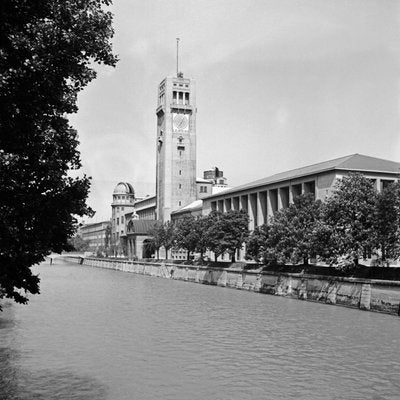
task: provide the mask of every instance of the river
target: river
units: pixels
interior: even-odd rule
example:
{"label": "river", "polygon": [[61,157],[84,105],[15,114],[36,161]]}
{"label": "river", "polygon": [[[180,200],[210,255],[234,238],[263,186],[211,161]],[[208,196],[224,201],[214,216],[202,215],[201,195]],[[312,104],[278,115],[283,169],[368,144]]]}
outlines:
{"label": "river", "polygon": [[31,297],[29,304],[25,306],[7,302],[0,316],[0,400],[48,400],[52,399],[79,400],[119,400],[276,399],[400,399],[400,318],[386,315],[230,289],[75,265],[58,260],[53,266],[43,264],[33,269],[41,276],[41,295]]}

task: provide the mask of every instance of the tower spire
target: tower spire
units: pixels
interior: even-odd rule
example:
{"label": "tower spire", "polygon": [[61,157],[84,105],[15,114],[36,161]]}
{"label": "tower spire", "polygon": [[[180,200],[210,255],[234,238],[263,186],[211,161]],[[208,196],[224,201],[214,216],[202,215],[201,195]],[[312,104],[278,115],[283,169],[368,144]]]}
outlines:
{"label": "tower spire", "polygon": [[179,44],[180,38],[176,38],[176,72],[178,78],[179,76]]}
{"label": "tower spire", "polygon": [[178,78],[183,78],[183,73],[179,71],[179,44],[180,38],[176,38],[177,45],[176,52],[176,73]]}

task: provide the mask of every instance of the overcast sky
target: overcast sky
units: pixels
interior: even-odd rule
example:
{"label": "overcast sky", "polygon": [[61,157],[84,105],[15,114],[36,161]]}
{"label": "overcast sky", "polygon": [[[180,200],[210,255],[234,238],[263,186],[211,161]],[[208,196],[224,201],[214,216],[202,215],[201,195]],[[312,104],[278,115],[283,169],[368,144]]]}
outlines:
{"label": "overcast sky", "polygon": [[202,171],[216,165],[223,170],[229,184],[234,186],[287,170],[355,153],[400,161],[400,1],[334,0],[287,1],[283,0],[221,0],[147,1],[114,0],[114,51],[121,58],[116,68],[100,68],[97,78],[79,96],[79,112],[70,119],[79,134],[83,171],[94,178],[88,203],[98,212],[92,222],[110,219],[112,192],[117,182],[128,181],[133,185],[138,196],[153,195],[155,188],[155,159],[157,85],[164,77],[174,75],[176,70],[176,37],[180,37],[180,66],[185,76],[195,78],[197,86],[197,175],[202,177]]}

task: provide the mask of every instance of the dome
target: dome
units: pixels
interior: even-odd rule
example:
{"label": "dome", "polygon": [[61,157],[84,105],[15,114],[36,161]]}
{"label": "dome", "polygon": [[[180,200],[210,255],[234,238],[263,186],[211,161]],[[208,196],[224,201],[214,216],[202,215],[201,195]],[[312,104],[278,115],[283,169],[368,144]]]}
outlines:
{"label": "dome", "polygon": [[126,182],[120,182],[115,188],[113,194],[123,194],[134,195],[134,190],[131,184]]}

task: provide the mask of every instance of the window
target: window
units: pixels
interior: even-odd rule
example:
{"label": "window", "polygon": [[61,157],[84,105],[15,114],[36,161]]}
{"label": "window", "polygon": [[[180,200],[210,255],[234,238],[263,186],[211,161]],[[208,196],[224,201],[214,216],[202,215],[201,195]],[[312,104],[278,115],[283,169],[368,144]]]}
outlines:
{"label": "window", "polygon": [[181,201],[180,200],[178,204],[179,204],[180,207],[181,205]]}
{"label": "window", "polygon": [[121,211],[124,211],[124,207],[121,207]]}
{"label": "window", "polygon": [[183,188],[182,187],[181,183],[180,185],[179,183],[179,189]]}
{"label": "window", "polygon": [[119,218],[117,218],[117,225],[119,225]]}
{"label": "window", "polygon": [[200,193],[203,193],[203,186],[200,186]]}
{"label": "window", "polygon": [[179,171],[179,175],[182,175],[182,171],[180,169]]}
{"label": "window", "polygon": [[207,186],[204,186],[204,193],[207,193]]}
{"label": "window", "polygon": [[125,223],[124,222],[124,216],[121,216],[121,224]]}

